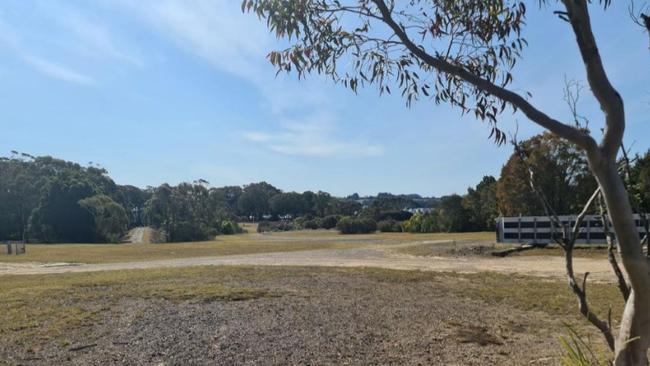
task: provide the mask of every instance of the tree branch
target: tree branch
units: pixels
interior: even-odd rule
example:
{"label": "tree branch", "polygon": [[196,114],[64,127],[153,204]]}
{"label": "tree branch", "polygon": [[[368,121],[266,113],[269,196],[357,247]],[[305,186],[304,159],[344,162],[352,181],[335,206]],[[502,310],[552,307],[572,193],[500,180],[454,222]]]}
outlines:
{"label": "tree branch", "polygon": [[611,84],[604,69],[591,26],[587,0],[562,0],[565,5],[587,73],[587,79],[591,89],[606,117],[606,126],[601,148],[605,156],[610,159],[615,159],[622,140],[625,128],[625,120],[623,100],[620,95]]}
{"label": "tree branch", "polygon": [[574,241],[577,240],[581,224],[593,203],[600,194],[601,189],[599,186],[594,192],[585,205],[581,213],[577,217],[572,232],[572,237]]}
{"label": "tree branch", "polygon": [[599,203],[600,215],[603,226],[603,231],[605,235],[608,247],[608,260],[617,279],[617,284],[620,292],[623,297],[626,301],[629,297],[630,293],[630,287],[627,282],[621,270],[615,255],[614,250],[613,238],[609,229],[609,223],[607,219],[605,207],[601,196],[599,196]]}
{"label": "tree branch", "polygon": [[568,225],[561,222],[543,193],[535,186],[532,169],[525,160],[525,154],[513,139],[517,152],[529,171],[529,183],[533,191],[539,199],[543,206],[546,214],[551,222],[557,222],[563,230],[563,235],[561,241],[554,237],[553,232],[551,234],[552,238],[562,247],[565,253],[565,269],[569,286],[578,299],[579,309],[580,313],[593,325],[602,333],[610,349],[613,351],[615,346],[614,336],[611,331],[611,321],[607,322],[602,320],[594,313],[590,310],[586,293],[586,284],[588,273],[584,276],[582,287],[576,281],[573,263],[573,249],[578,238],[581,224],[593,203],[600,195],[600,187],[596,189],[579,214],[576,219],[573,228],[569,231]]}
{"label": "tree branch", "polygon": [[408,49],[412,53],[424,62],[437,70],[457,77],[472,85],[493,95],[519,109],[532,121],[554,133],[574,143],[591,154],[596,153],[596,142],[591,136],[578,129],[558,121],[550,117],[536,108],[520,95],[514,92],[475,75],[461,67],[455,65],[439,57],[432,56],[412,41],[401,26],[397,24],[392,17],[391,12],[383,0],[372,0],[380,11],[383,22],[388,25]]}

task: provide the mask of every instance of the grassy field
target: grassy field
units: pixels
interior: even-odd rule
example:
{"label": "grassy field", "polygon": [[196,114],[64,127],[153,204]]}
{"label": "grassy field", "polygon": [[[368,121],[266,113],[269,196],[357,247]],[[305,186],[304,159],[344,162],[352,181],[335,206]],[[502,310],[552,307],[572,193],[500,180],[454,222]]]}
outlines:
{"label": "grassy field", "polygon": [[[413,284],[431,284],[442,297],[451,295],[496,306],[503,304],[526,311],[564,317],[571,322],[580,321],[574,298],[563,281],[543,281],[537,278],[490,273],[470,274],[455,274],[374,269],[353,269],[297,267],[262,267],[212,266],[176,269],[137,270],[55,275],[6,276],[0,283],[0,338],[2,343],[10,343],[24,347],[35,347],[40,343],[54,340],[67,347],[65,334],[93,326],[99,317],[110,313],[115,305],[125,299],[164,299],[174,302],[194,302],[233,301],[270,297],[292,296],[287,291],[267,285],[271,283],[291,283],[293,278],[304,276],[314,277],[341,274],[345,277],[363,276],[379,283],[390,283],[406,286]],[[605,314],[611,306],[614,314],[620,314],[623,304],[614,285],[592,284],[590,288],[590,299],[598,313]]]}
{"label": "grassy field", "polygon": [[[430,234],[384,233],[361,235],[342,235],[335,231],[302,231],[266,234],[252,233],[217,237],[214,241],[185,243],[145,244],[28,244],[26,255],[16,256],[0,256],[0,262],[43,262],[106,263],[139,261],[165,259],[229,255],[297,251],[321,249],[343,249],[371,245],[386,245],[428,240],[493,240],[493,233],[440,233]],[[248,230],[254,229],[249,226]]]}

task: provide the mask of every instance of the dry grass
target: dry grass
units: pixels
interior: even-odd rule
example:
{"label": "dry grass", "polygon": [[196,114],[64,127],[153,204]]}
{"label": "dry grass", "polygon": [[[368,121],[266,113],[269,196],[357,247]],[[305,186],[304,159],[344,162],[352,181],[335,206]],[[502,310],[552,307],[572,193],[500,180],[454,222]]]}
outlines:
{"label": "dry grass", "polygon": [[415,256],[443,256],[488,255],[493,251],[513,247],[509,244],[503,244],[486,241],[468,240],[451,240],[443,243],[426,243],[393,248],[391,251],[401,254],[405,254]]}
{"label": "dry grass", "polygon": [[93,323],[99,314],[110,310],[113,305],[122,298],[164,299],[172,301],[232,301],[245,300],[275,295],[266,289],[250,287],[230,286],[223,283],[232,276],[243,277],[254,280],[260,271],[235,267],[198,267],[196,268],[117,271],[111,271],[83,274],[43,275],[33,276],[5,276],[0,284],[0,338],[5,342],[11,340],[20,344],[30,344],[62,336],[67,332]]}
{"label": "dry grass", "polygon": [[244,234],[240,235],[222,236],[213,241],[203,242],[155,244],[58,244],[54,245],[42,244],[28,244],[26,254],[18,256],[0,256],[0,262],[63,262],[86,263],[104,263],[127,262],[165,259],[199,257],[260,253],[283,252],[322,249],[337,249],[350,248],[357,245],[351,243],[313,240],[303,242],[261,239],[255,234]]}
{"label": "dry grass", "polygon": [[[491,233],[446,233],[424,234],[394,233],[382,233],[363,235],[342,235],[335,231],[317,230],[319,231],[303,231],[276,233],[262,235],[254,233],[224,236],[218,236],[214,241],[185,243],[147,244],[31,244],[27,246],[27,254],[19,256],[0,256],[0,262],[40,262],[109,263],[212,256],[297,251],[323,249],[344,249],[370,245],[396,244],[419,240],[447,240],[454,238],[461,240],[484,240],[492,235]],[[248,230],[253,228],[248,224]]]}
{"label": "dry grass", "polygon": [[[488,255],[492,252],[517,247],[519,244],[501,243],[497,243],[490,239],[486,239],[488,233],[468,233],[475,234],[475,239],[466,239],[464,234],[458,235],[445,243],[425,243],[391,249],[397,253],[418,256],[463,255]],[[573,256],[579,258],[607,259],[607,247],[600,245],[577,245],[574,249]],[[559,256],[563,257],[566,253],[558,246],[553,244],[543,248],[536,248],[510,254],[510,256]]]}
{"label": "dry grass", "polygon": [[[344,268],[209,266],[186,268],[117,271],[78,274],[5,276],[0,284],[0,339],[29,347],[45,340],[64,338],[65,333],[91,325],[120,300],[126,298],[159,299],[196,302],[245,300],[273,296],[284,296],[285,292],[268,283],[283,283],[299,276],[326,276],[335,273],[344,274],[343,278],[364,276],[375,281],[396,283],[406,286],[414,282],[430,284],[440,296],[460,296],[470,301],[495,305],[507,305],[526,311],[542,312],[551,317],[561,317],[575,324],[586,324],[577,313],[576,302],[565,282],[523,276],[503,275],[495,273],[459,274],[360,268]],[[613,284],[591,284],[590,289],[590,300],[595,311],[604,316],[611,306],[614,315],[620,314],[623,303]],[[486,340],[484,332],[477,329],[471,334],[459,334],[459,338]]]}
{"label": "dry grass", "polygon": [[[590,246],[582,245],[578,245],[574,248],[573,257],[607,259],[607,247],[600,245],[594,245]],[[538,248],[512,254],[514,256],[565,256],[563,249],[556,245],[550,245],[544,248]]]}
{"label": "dry grass", "polygon": [[[350,269],[351,272],[360,271],[381,281],[398,282],[406,285],[411,282],[419,282],[426,281],[435,283],[442,293],[449,292],[466,297],[475,301],[481,301],[491,304],[508,304],[525,311],[539,311],[554,315],[578,317],[577,301],[565,281],[541,278],[521,275],[505,274],[494,272],[484,272],[472,274],[442,273],[415,271],[400,271],[384,269],[366,268],[368,269]],[[615,284],[589,283],[589,299],[592,309],[605,318],[611,306],[613,316],[621,313],[624,304]]]}
{"label": "dry grass", "polygon": [[256,233],[257,231],[258,223],[248,222],[244,222],[246,223],[239,223],[239,224],[245,232],[250,233]]}

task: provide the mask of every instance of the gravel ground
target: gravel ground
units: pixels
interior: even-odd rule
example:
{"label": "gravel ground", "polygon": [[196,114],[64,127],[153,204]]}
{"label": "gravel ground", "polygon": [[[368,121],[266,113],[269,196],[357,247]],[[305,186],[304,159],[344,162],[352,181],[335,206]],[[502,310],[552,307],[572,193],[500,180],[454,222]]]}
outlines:
{"label": "gravel ground", "polygon": [[[195,303],[190,301],[174,302],[158,299],[118,298],[94,323],[81,327],[66,338],[46,341],[26,349],[18,345],[0,345],[0,359],[5,358],[8,364],[39,365],[344,365],[490,365],[557,364],[557,332],[562,330],[560,322],[543,313],[516,309],[506,304],[488,304],[450,294],[448,289],[459,284],[450,276],[424,281],[403,282],[335,269],[324,269],[309,271],[287,268],[287,277],[273,275],[254,281],[226,279],[226,285],[263,287],[279,295],[244,301]],[[92,346],[79,350],[73,349],[83,346]]]}

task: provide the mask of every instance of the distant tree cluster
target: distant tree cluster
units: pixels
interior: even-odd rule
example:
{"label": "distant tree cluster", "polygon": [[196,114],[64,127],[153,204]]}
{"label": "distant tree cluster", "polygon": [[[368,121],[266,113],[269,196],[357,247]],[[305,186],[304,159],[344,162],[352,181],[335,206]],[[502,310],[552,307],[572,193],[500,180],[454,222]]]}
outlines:
{"label": "distant tree cluster", "polygon": [[525,164],[517,153],[513,153],[503,167],[496,191],[499,210],[504,216],[533,215],[544,215],[544,210],[536,196],[529,185],[529,171],[526,164],[534,171],[540,173],[535,175],[535,185],[544,193],[552,207],[560,214],[575,214],[581,211],[582,207],[596,188],[597,184],[589,169],[585,154],[573,145],[547,132],[533,137],[519,143],[521,150],[527,152]]}
{"label": "distant tree cluster", "polygon": [[[425,233],[493,230],[497,216],[544,215],[543,209],[528,183],[528,170],[518,154],[513,154],[503,167],[499,179],[486,175],[475,187],[470,187],[465,195],[452,195],[440,198],[385,193],[362,197],[356,194],[343,198],[334,197],[325,192],[284,192],[265,181],[242,186],[212,188],[203,180],[172,186],[168,184],[142,189],[133,186],[116,184],[104,169],[92,165],[87,167],[53,158],[14,153],[11,157],[0,158],[0,240],[26,240],[44,242],[118,242],[130,227],[146,225],[160,229],[170,241],[186,241],[209,240],[216,235],[242,232],[237,222],[257,221],[259,232],[313,229],[338,229],[346,234],[372,231]],[[534,171],[545,172],[536,176],[536,185],[544,191],[551,204],[561,214],[575,213],[597,187],[588,167],[584,154],[571,145],[547,132],[521,142],[522,149],[529,152],[526,161]],[[625,174],[635,206],[644,212],[650,211],[650,152],[630,158],[629,170]]]}
{"label": "distant tree cluster", "polygon": [[268,230],[317,228],[330,229],[335,228],[341,215],[355,215],[361,211],[363,205],[353,200],[336,198],[325,192],[285,192],[265,182],[255,183],[244,186],[209,187],[207,181],[202,180],[172,186],[168,184],[142,189],[137,187],[117,185],[104,169],[93,166],[84,167],[78,164],[50,157],[38,157],[14,152],[11,157],[0,157],[0,240],[26,240],[50,243],[61,242],[119,242],[128,229],[135,226],[148,225],[162,230],[169,241],[185,241],[208,240],[218,234],[234,234],[242,231],[237,221],[285,221],[282,225],[260,225]]}
{"label": "distant tree cluster", "polygon": [[402,231],[415,233],[448,232],[482,231],[493,230],[498,213],[495,191],[497,182],[493,176],[485,176],[477,186],[468,188],[467,194],[463,196],[457,195],[452,195],[441,198],[439,204],[430,212],[417,213],[407,220],[401,224]]}
{"label": "distant tree cluster", "polygon": [[[402,231],[419,233],[426,232],[444,232],[494,230],[495,218],[499,216],[516,216],[545,215],[544,210],[529,184],[529,170],[517,153],[513,153],[503,167],[499,179],[487,175],[475,188],[469,188],[467,194],[463,196],[453,195],[442,198],[432,211],[424,213],[417,213],[401,224]],[[518,143],[522,150],[527,152],[526,162],[534,172],[541,172],[535,176],[535,185],[544,193],[550,204],[560,214],[577,214],[596,188],[597,184],[589,169],[584,153],[571,144],[547,132]],[[641,212],[650,212],[650,151],[643,155],[637,155],[630,158],[630,171],[623,174],[629,182],[631,199]]]}
{"label": "distant tree cluster", "polygon": [[235,189],[229,187],[208,189],[205,180],[192,183],[182,183],[177,186],[172,186],[165,184],[151,190],[152,194],[150,199],[145,203],[144,212],[145,221],[149,225],[163,230],[166,234],[169,241],[190,241],[209,240],[219,234],[233,234],[243,231],[236,223],[235,218],[232,214],[230,205],[228,192],[232,193]]}
{"label": "distant tree cluster", "polygon": [[129,226],[139,224],[139,217],[133,213],[135,207],[142,207],[147,198],[147,194],[136,187],[116,185],[108,176],[104,169],[91,166],[83,167],[77,164],[49,157],[38,157],[14,152],[12,157],[0,157],[0,235],[0,239],[27,240],[36,240],[44,242],[117,242]]}

